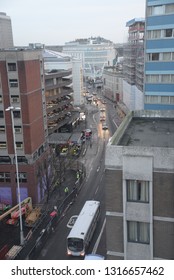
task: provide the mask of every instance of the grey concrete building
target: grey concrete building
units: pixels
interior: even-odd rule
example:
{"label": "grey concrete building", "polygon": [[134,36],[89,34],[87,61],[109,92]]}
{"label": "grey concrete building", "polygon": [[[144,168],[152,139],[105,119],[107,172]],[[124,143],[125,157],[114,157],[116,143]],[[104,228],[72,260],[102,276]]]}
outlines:
{"label": "grey concrete building", "polygon": [[118,102],[123,100],[123,91],[122,87],[123,81],[123,77],[122,70],[117,67],[113,66],[111,67],[105,67],[103,73],[102,80],[103,78],[103,92],[104,96],[114,102]]}
{"label": "grey concrete building", "polygon": [[159,111],[133,111],[126,116],[124,120],[110,140],[106,148],[105,168],[106,182],[106,229],[107,259],[146,259],[150,260],[155,259],[174,259],[174,166],[174,111],[165,112]]}
{"label": "grey concrete building", "polygon": [[7,48],[12,48],[14,46],[13,43],[13,37],[11,21],[10,17],[5,14],[7,13],[0,12],[0,49]]}

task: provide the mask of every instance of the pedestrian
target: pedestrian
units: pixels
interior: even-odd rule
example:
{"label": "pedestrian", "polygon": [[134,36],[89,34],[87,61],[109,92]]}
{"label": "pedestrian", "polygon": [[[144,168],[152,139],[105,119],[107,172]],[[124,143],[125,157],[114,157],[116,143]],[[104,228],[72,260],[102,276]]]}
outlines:
{"label": "pedestrian", "polygon": [[67,196],[69,192],[69,188],[67,187],[65,187],[64,192],[65,192],[65,196]]}

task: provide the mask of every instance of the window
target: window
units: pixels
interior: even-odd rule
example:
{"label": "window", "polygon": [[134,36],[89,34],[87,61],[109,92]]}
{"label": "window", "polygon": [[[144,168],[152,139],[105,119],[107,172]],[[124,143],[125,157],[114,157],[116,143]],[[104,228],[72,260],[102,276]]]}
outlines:
{"label": "window", "polygon": [[24,156],[18,156],[17,159],[18,163],[24,163],[28,164],[28,161],[26,157]]}
{"label": "window", "polygon": [[156,96],[146,95],[145,98],[145,103],[148,104],[148,103],[153,104],[158,104],[159,103],[158,100],[158,96]]}
{"label": "window", "polygon": [[[27,182],[27,173],[23,172],[19,172],[18,174],[19,180],[20,183],[24,183]],[[16,175],[16,182],[17,180],[17,173]]]}
{"label": "window", "polygon": [[161,104],[169,104],[169,96],[161,96]]}
{"label": "window", "polygon": [[159,59],[159,53],[152,53],[152,59],[150,60],[154,61],[158,61]]}
{"label": "window", "polygon": [[0,164],[11,164],[11,160],[10,157],[6,156],[0,156]]}
{"label": "window", "polygon": [[159,75],[146,75],[146,82],[149,83],[158,83],[159,81]]}
{"label": "window", "polygon": [[171,59],[171,52],[164,52],[163,55],[163,61],[170,61]]}
{"label": "window", "polygon": [[160,6],[154,6],[152,9],[152,14],[155,15],[160,15],[164,13],[164,6],[162,5],[158,5]]}
{"label": "window", "polygon": [[21,133],[22,131],[22,130],[21,126],[16,126],[14,127],[15,133]]}
{"label": "window", "polygon": [[171,83],[174,83],[174,74],[171,74]]}
{"label": "window", "polygon": [[170,28],[170,29],[151,30],[147,31],[147,39],[152,39],[167,38],[174,37],[174,29]]}
{"label": "window", "polygon": [[19,96],[17,95],[11,95],[11,99],[12,103],[19,103]]}
{"label": "window", "polygon": [[0,111],[0,118],[4,118],[4,112],[2,111]]}
{"label": "window", "polygon": [[11,182],[10,173],[6,172],[8,173],[4,172],[0,172],[0,182]]}
{"label": "window", "polygon": [[152,16],[166,14],[173,13],[174,11],[174,4],[167,4],[165,5],[159,5],[147,7],[147,16]]}
{"label": "window", "polygon": [[161,82],[164,83],[170,83],[171,82],[171,78],[169,74],[165,74],[167,75],[164,74],[162,75],[161,76]]}
{"label": "window", "polygon": [[150,243],[150,227],[149,223],[144,222],[128,221],[127,224],[128,242],[132,242],[148,244]]}
{"label": "window", "polygon": [[5,126],[0,126],[0,133],[4,133],[5,131]]}
{"label": "window", "polygon": [[8,71],[16,71],[17,67],[16,69],[16,63],[8,63]]}
{"label": "window", "polygon": [[150,53],[148,54],[147,55],[147,61],[158,61],[160,56],[159,57],[159,53]]}
{"label": "window", "polygon": [[161,36],[161,30],[153,30],[152,37],[153,38],[160,38]]}
{"label": "window", "polygon": [[2,103],[2,95],[0,95],[0,103]]}
{"label": "window", "polygon": [[168,29],[164,30],[164,37],[172,37],[173,30],[171,29]]}
{"label": "window", "polygon": [[166,11],[167,15],[169,13],[173,13],[174,11],[174,4],[170,4],[166,5],[165,13]]}
{"label": "window", "polygon": [[18,149],[22,149],[23,147],[23,143],[21,142],[16,142],[16,148]]}
{"label": "window", "polygon": [[164,6],[162,5],[158,5],[160,6],[153,6],[147,7],[147,16],[158,15],[165,13],[164,12]]}
{"label": "window", "polygon": [[14,118],[20,118],[21,117],[20,112],[21,111],[13,111]]}
{"label": "window", "polygon": [[7,143],[5,142],[0,142],[0,149],[6,149],[7,147]]}
{"label": "window", "polygon": [[16,79],[9,79],[10,88],[11,87],[18,87],[18,80]]}
{"label": "window", "polygon": [[174,104],[174,97],[170,96],[170,104]]}
{"label": "window", "polygon": [[174,59],[174,53],[172,52],[166,52],[162,53],[151,53],[147,54],[147,61],[173,61]]}
{"label": "window", "polygon": [[126,180],[127,194],[127,201],[138,202],[149,202],[149,181],[131,180]]}

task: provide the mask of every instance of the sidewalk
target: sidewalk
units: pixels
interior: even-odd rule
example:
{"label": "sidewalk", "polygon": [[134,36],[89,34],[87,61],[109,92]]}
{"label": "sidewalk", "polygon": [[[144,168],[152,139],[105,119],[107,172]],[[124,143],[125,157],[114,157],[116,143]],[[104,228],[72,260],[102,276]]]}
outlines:
{"label": "sidewalk", "polygon": [[46,209],[52,211],[55,205],[58,209],[66,197],[65,189],[67,186],[69,190],[68,194],[72,192],[74,186],[76,181],[77,181],[76,172],[75,170],[70,169],[65,171],[65,180],[60,184],[62,185],[58,185],[53,192],[50,197],[47,205],[44,205],[48,208]]}

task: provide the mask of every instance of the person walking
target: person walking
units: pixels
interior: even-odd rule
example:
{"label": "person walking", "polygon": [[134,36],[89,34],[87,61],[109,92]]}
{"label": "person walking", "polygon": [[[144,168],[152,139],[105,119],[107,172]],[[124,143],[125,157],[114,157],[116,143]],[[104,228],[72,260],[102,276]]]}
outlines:
{"label": "person walking", "polygon": [[65,196],[67,196],[69,192],[69,188],[67,187],[66,186],[64,190]]}

